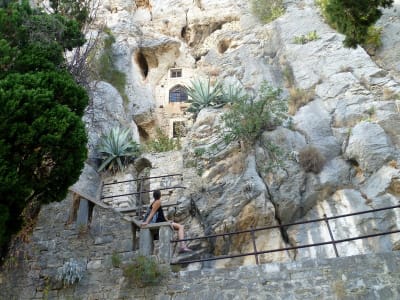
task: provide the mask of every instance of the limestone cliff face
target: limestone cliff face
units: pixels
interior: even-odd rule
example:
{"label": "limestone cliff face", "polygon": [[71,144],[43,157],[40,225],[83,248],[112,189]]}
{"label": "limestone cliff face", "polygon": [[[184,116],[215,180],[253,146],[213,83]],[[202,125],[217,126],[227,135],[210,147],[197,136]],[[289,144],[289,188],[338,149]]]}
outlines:
{"label": "limestone cliff face", "polygon": [[[145,156],[153,166],[152,175],[161,175],[170,172],[182,172],[187,190],[179,194],[179,204],[175,217],[184,224],[190,237],[310,219],[393,205],[399,202],[400,160],[399,39],[393,38],[400,30],[394,22],[398,17],[399,1],[395,1],[394,8],[386,11],[381,21],[383,28],[383,46],[372,59],[363,48],[347,49],[342,46],[343,37],[324,22],[313,0],[286,1],[286,14],[269,24],[262,24],[250,14],[248,1],[218,0],[191,1],[187,0],[135,1],[109,0],[101,3],[97,16],[97,23],[106,25],[116,40],[112,47],[114,66],[126,75],[126,102],[110,83],[98,82],[94,85],[91,105],[85,118],[90,138],[90,156],[95,157],[98,134],[118,124],[132,126],[138,141],[151,140],[158,126],[172,137],[175,122],[185,122],[188,132],[180,153]],[[290,90],[301,89],[313,95],[300,109],[292,109],[292,125],[265,132],[254,148],[244,151],[238,144],[224,145],[218,131],[225,108],[202,110],[192,125],[185,104],[171,102],[171,91],[180,92],[179,88],[195,78],[208,78],[240,85],[249,92],[256,92],[263,81],[284,89],[284,94],[289,97]],[[311,227],[289,227],[283,233],[278,230],[264,231],[256,234],[257,249],[264,250],[330,240],[325,224],[320,223]],[[346,238],[348,233],[356,235],[399,229],[400,224],[399,213],[381,212],[332,222],[333,233],[336,239]],[[197,255],[242,253],[254,250],[249,235],[237,238],[216,240],[211,243],[192,242]],[[400,235],[391,235],[370,241],[346,243],[338,247],[341,256],[374,251],[391,251]],[[319,250],[304,250],[260,256],[261,262],[294,260],[306,257],[334,257],[332,247]],[[299,164],[298,155],[308,145],[315,147],[325,158],[324,168],[317,174],[305,171]],[[268,167],[272,158],[267,148],[270,141],[278,145],[284,152],[284,165],[271,171]],[[303,44],[294,43],[295,38],[315,31],[319,39]],[[226,260],[215,263],[217,267],[233,264],[254,264],[254,257],[232,261]]]}
{"label": "limestone cliff face", "polygon": [[[224,146],[218,133],[224,109],[207,109],[202,111],[189,129],[182,151],[183,159],[180,167],[188,189],[182,196],[178,220],[185,223],[190,236],[224,232],[322,217],[353,212],[397,204],[399,199],[398,189],[394,189],[400,178],[400,116],[398,51],[391,49],[400,42],[392,37],[400,31],[394,22],[398,17],[394,11],[400,4],[396,0],[394,9],[386,11],[380,22],[383,26],[383,46],[372,59],[363,48],[347,49],[342,46],[343,37],[325,23],[313,1],[286,1],[286,14],[269,24],[262,25],[249,13],[248,1],[137,1],[131,5],[120,1],[109,1],[101,7],[99,19],[106,23],[117,39],[113,47],[118,69],[127,75],[126,90],[129,100],[125,113],[128,122],[134,121],[141,131],[151,137],[155,127],[161,127],[168,133],[172,132],[173,121],[187,118],[184,113],[169,113],[168,89],[196,78],[210,78],[240,85],[249,92],[258,90],[260,83],[266,80],[276,87],[282,87],[289,97],[289,90],[300,89],[313,95],[308,103],[298,109],[293,109],[292,127],[266,131],[255,147],[245,152],[237,145]],[[292,225],[283,236],[279,230],[259,233],[256,237],[258,249],[267,249],[325,241],[329,237],[324,223],[307,228]],[[333,233],[336,239],[346,238],[348,232],[357,235],[398,228],[399,220],[395,213],[377,213],[352,218],[345,221],[332,221]],[[230,240],[218,240],[211,244],[192,244],[196,250],[217,254],[241,253],[253,250],[248,236]],[[339,247],[340,255],[347,255],[372,251],[390,251],[400,236],[392,235],[372,241],[347,243]],[[298,154],[308,145],[315,147],[326,160],[321,172],[317,174],[305,172],[298,162]],[[321,250],[301,250],[288,254],[265,255],[260,259],[265,262],[334,255],[331,247]],[[269,171],[270,157],[267,146],[269,141],[276,143],[284,151],[285,161],[281,168]],[[295,38],[315,31],[319,39],[303,44],[294,43]],[[167,155],[165,160],[154,159],[153,164],[168,165]],[[182,78],[171,78],[171,73],[181,69]],[[239,264],[254,263],[253,258],[244,258]],[[188,214],[190,206],[194,206],[196,214]],[[230,261],[226,260],[216,265],[229,265]],[[99,102],[108,97],[104,95],[97,98]]]}

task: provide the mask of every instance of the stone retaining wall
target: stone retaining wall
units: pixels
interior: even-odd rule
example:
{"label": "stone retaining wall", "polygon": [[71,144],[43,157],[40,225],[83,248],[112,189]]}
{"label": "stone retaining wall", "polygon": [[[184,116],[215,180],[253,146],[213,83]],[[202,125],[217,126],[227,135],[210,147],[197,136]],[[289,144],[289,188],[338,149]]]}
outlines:
{"label": "stone retaining wall", "polygon": [[[71,205],[71,198],[45,206],[40,213],[38,222],[29,242],[21,247],[7,263],[10,267],[0,272],[0,299],[96,299],[100,300],[117,299],[148,299],[169,300],[192,299],[334,299],[400,299],[400,251],[327,259],[306,260],[287,263],[274,263],[257,266],[246,266],[229,269],[205,269],[194,271],[169,272],[167,277],[158,285],[145,288],[136,288],[124,278],[122,269],[113,264],[113,257],[118,257],[121,265],[129,263],[137,253],[132,248],[132,231],[131,224],[121,219],[119,213],[98,206],[94,207],[91,225],[89,229],[66,223]],[[85,265],[84,277],[79,283],[67,288],[56,280],[57,273],[66,261],[74,259]]]}

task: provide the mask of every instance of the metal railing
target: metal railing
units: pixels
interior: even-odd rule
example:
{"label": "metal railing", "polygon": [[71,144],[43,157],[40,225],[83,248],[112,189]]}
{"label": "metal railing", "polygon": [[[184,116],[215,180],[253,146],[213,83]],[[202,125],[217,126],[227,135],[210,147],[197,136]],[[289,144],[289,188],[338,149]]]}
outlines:
{"label": "metal railing", "polygon": [[[225,233],[210,235],[194,238],[189,238],[177,240],[171,240],[171,243],[177,243],[183,241],[191,241],[208,239],[250,233],[254,252],[250,252],[230,255],[223,255],[212,257],[189,260],[181,260],[177,262],[171,262],[171,265],[210,261],[248,256],[255,256],[256,263],[259,264],[259,255],[270,253],[314,247],[318,246],[331,245],[333,246],[336,257],[340,257],[337,249],[336,244],[385,235],[397,233],[400,233],[400,229],[371,234],[364,235],[342,239],[335,239],[332,232],[329,222],[329,220],[337,219],[375,212],[400,208],[400,205],[391,206],[375,209],[346,214],[328,217],[324,213],[324,217],[311,220],[263,227]],[[286,227],[311,223],[315,223],[318,222],[325,222],[329,233],[330,241],[302,245],[259,251],[257,249],[255,236],[255,232],[266,230],[278,229],[282,230]]]}
{"label": "metal railing", "polygon": [[[139,199],[137,201],[137,207],[138,208],[124,211],[125,212],[132,212],[136,211],[137,216],[142,216],[144,207],[143,202],[142,195],[148,193],[152,192],[156,190],[168,190],[181,189],[185,189],[186,187],[179,185],[172,186],[166,187],[162,187],[155,189],[150,189],[146,190],[144,182],[156,179],[161,179],[161,180],[174,177],[181,177],[179,181],[182,181],[182,174],[168,174],[166,175],[147,177],[143,177],[136,179],[132,179],[120,181],[116,181],[105,183],[103,182],[100,189],[100,200],[102,201],[105,199],[121,197],[126,196],[139,196]],[[135,192],[126,193],[120,194],[115,194],[107,196],[103,196],[104,186],[107,186],[119,184],[126,184],[130,182],[138,182],[138,187],[137,185],[139,191]]]}

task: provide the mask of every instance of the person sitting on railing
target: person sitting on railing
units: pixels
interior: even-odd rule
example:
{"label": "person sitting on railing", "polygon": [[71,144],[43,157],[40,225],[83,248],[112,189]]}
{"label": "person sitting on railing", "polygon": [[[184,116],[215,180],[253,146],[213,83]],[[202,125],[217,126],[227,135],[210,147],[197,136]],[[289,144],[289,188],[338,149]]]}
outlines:
{"label": "person sitting on railing", "polygon": [[[161,194],[160,190],[155,190],[153,193],[154,200],[149,207],[148,211],[144,217],[144,221],[141,226],[145,228],[147,224],[165,222],[170,222],[173,229],[178,231],[178,239],[184,239],[184,226],[178,223],[172,221],[168,221],[165,216],[161,204]],[[180,253],[185,252],[191,252],[192,250],[186,246],[185,242],[181,241],[181,246],[179,250]]]}

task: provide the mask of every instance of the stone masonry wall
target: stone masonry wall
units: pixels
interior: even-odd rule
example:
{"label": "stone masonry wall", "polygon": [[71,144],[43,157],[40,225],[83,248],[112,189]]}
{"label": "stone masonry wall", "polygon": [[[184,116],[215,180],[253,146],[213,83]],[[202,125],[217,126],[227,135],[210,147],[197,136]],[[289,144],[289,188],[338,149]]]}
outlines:
{"label": "stone masonry wall", "polygon": [[[94,208],[90,228],[86,229],[72,224],[65,224],[73,201],[68,197],[65,201],[45,206],[40,213],[38,222],[30,239],[13,258],[7,262],[9,267],[0,272],[0,299],[96,299],[100,300],[117,299],[146,299],[169,300],[192,299],[341,299],[400,299],[400,251],[327,259],[305,260],[287,263],[275,263],[226,269],[208,269],[174,272],[169,272],[167,277],[158,285],[139,289],[128,282],[123,276],[122,269],[112,264],[112,256],[118,256],[123,264],[129,263],[136,254],[133,250],[131,225],[116,212],[96,206]],[[56,277],[58,271],[69,259],[75,259],[84,265],[85,270],[82,280],[70,287],[63,287]]]}

